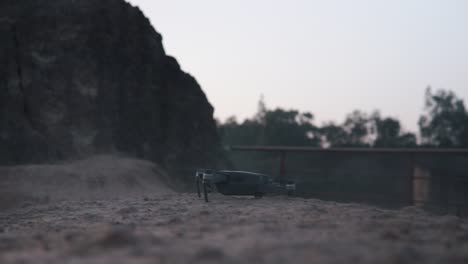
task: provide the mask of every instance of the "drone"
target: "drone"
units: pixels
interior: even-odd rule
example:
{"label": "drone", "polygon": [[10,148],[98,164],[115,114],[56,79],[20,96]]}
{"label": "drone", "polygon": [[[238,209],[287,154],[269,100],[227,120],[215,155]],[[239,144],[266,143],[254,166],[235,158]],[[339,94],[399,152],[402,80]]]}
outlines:
{"label": "drone", "polygon": [[296,189],[296,184],[292,181],[283,182],[279,181],[274,181],[272,177],[265,174],[243,171],[219,170],[221,171],[206,169],[197,169],[195,175],[196,186],[198,197],[201,198],[201,193],[203,192],[205,202],[209,202],[208,193],[212,192],[216,190],[223,195],[248,196],[253,196],[258,199],[262,198],[266,193],[285,193],[289,196],[293,196]]}

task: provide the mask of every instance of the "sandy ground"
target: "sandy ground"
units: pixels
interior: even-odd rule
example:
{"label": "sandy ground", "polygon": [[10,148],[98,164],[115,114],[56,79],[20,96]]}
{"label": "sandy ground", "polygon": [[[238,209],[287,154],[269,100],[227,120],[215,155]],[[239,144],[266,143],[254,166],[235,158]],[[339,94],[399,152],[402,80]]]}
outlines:
{"label": "sandy ground", "polygon": [[276,197],[266,197],[260,200],[244,197],[227,197],[216,195],[209,204],[196,199],[194,194],[171,194],[142,198],[122,199],[81,202],[62,202],[44,205],[29,206],[0,214],[0,263],[209,263],[430,263],[468,263],[468,222],[453,216],[432,216],[416,208],[406,208],[400,211],[390,211],[353,204],[339,204],[311,199]]}
{"label": "sandy ground", "polygon": [[[58,196],[50,194],[48,200],[30,199],[21,202],[18,206],[0,211],[0,263],[329,263],[468,263],[468,221],[454,216],[438,216],[429,214],[416,207],[409,207],[398,211],[386,210],[358,204],[342,204],[311,199],[280,197],[265,197],[261,199],[212,195],[210,203],[205,203],[193,194],[178,194],[171,191],[156,179],[162,172],[155,173],[153,165],[139,161],[119,160],[121,168],[116,171],[114,166],[108,166],[109,170],[119,176],[106,176],[101,167],[96,165],[110,158],[100,158],[71,165],[83,171],[78,177],[82,179],[93,178],[92,173],[78,164],[95,165],[94,170],[101,171],[101,176],[107,179],[99,187],[113,194],[103,197],[72,195],[65,199],[58,199],[67,190],[62,190]],[[135,172],[131,167],[136,165],[144,168],[139,172],[149,177],[135,176],[136,182],[126,195],[120,180]],[[87,184],[77,182],[82,194]],[[55,183],[48,181],[44,186],[50,189]],[[54,171],[58,168],[44,167],[46,171]],[[62,170],[67,165],[58,165]],[[18,183],[11,178],[10,183]]]}
{"label": "sandy ground", "polygon": [[63,163],[46,165],[34,165],[5,167],[0,166],[0,211],[30,203],[34,204],[61,201],[91,200],[137,197],[147,194],[163,194],[174,193],[164,184],[170,180],[165,172],[157,165],[149,161],[139,160],[118,156],[100,155],[91,157],[86,159]]}

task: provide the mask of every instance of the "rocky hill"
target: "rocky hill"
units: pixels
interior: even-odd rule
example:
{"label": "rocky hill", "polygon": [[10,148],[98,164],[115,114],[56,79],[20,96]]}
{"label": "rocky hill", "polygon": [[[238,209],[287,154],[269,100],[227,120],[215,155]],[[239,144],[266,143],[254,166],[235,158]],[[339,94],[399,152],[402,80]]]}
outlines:
{"label": "rocky hill", "polygon": [[154,161],[176,174],[200,166],[215,166],[221,149],[213,116],[213,108],[194,78],[181,70],[176,60],[165,53],[161,35],[154,30],[149,21],[139,9],[121,0],[50,0],[46,1],[26,0],[1,0],[0,5],[0,100],[0,165],[9,165],[52,162],[60,160],[79,158],[101,153],[125,153],[131,156]]}

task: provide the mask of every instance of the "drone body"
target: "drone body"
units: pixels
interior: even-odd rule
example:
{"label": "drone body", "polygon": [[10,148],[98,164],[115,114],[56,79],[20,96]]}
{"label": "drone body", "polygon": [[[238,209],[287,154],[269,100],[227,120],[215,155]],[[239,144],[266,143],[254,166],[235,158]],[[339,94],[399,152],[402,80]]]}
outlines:
{"label": "drone body", "polygon": [[208,170],[197,170],[195,177],[198,196],[201,197],[202,188],[205,200],[208,203],[208,192],[215,189],[220,193],[226,195],[253,196],[260,199],[264,194],[277,192],[283,190],[287,191],[288,195],[292,195],[295,189],[295,184],[291,182],[287,184],[283,184],[276,182],[269,176],[264,174],[242,171],[232,171],[224,170],[220,171]]}

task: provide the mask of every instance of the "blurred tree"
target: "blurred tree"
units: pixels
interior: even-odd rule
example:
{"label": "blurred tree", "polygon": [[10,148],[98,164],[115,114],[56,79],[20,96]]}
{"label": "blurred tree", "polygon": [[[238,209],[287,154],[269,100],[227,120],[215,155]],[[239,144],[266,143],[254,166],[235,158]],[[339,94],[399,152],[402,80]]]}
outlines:
{"label": "blurred tree", "polygon": [[313,115],[307,112],[301,113],[295,110],[285,110],[278,108],[271,111],[267,110],[263,121],[264,137],[261,143],[267,145],[280,145],[303,146],[319,146],[320,142],[320,138],[316,136],[317,128],[313,124]]}
{"label": "blurred tree", "polygon": [[240,125],[234,117],[228,118],[224,124],[219,124],[219,130],[225,145],[280,145],[303,146],[320,146],[320,139],[317,135],[317,128],[313,123],[313,115],[307,112],[301,113],[295,110],[284,110],[280,108],[273,110],[268,110],[264,101],[262,96],[258,104],[258,111],[252,119],[247,119]]}
{"label": "blurred tree", "polygon": [[[356,110],[347,115],[345,120],[342,124],[326,123],[320,128],[314,125],[314,116],[308,112],[300,112],[296,110],[286,110],[279,108],[272,110],[267,109],[263,96],[259,100],[257,113],[251,118],[239,123],[235,117],[230,117],[223,123],[218,124],[221,136],[225,145],[279,145],[302,146],[345,147],[417,147],[417,139],[415,134],[403,131],[399,120],[391,117],[381,117],[380,113],[376,111],[369,115],[361,111]],[[468,146],[468,118],[463,102],[450,92],[440,91],[433,95],[429,88],[426,92],[426,114],[422,116],[419,122],[422,137],[426,145],[451,147],[458,146]]]}
{"label": "blurred tree", "polygon": [[349,143],[348,137],[348,133],[341,126],[337,125],[332,122],[325,124],[320,128],[321,139],[322,143],[321,145],[324,147],[344,147],[348,145]]}
{"label": "blurred tree", "polygon": [[246,119],[243,123],[239,124],[234,116],[227,119],[224,124],[220,124],[218,128],[223,142],[226,145],[257,145],[260,137],[261,129],[261,125],[258,121]]}
{"label": "blurred tree", "polygon": [[348,114],[343,125],[343,129],[348,133],[347,145],[345,146],[352,147],[369,147],[371,138],[370,137],[373,131],[371,124],[371,120],[368,115],[358,110],[356,110],[349,114]]}
{"label": "blurred tree", "polygon": [[373,145],[375,147],[387,147],[385,148],[394,147],[414,147],[417,145],[416,140],[416,136],[411,133],[402,133],[400,122],[398,120],[391,118],[381,118],[378,114],[373,116],[373,120],[375,128],[376,138]]}
{"label": "blurred tree", "polygon": [[408,132],[400,135],[399,140],[399,146],[402,147],[416,147],[418,146],[416,134]]}
{"label": "blurred tree", "polygon": [[333,123],[324,124],[320,129],[322,142],[322,146],[327,147],[415,147],[417,144],[415,135],[411,133],[404,133],[401,128],[400,122],[396,119],[390,118],[382,118],[377,111],[369,115],[361,111],[356,110],[349,114],[344,122],[341,126]]}
{"label": "blurred tree", "polygon": [[341,126],[333,123],[324,124],[320,130],[322,142],[322,146],[327,147],[370,147],[371,145],[373,129],[372,130],[371,118],[366,114],[358,110],[356,110],[348,114],[344,122]]}
{"label": "blurred tree", "polygon": [[468,147],[468,115],[463,100],[459,99],[452,91],[438,90],[433,94],[430,86],[426,89],[425,100],[425,113],[420,117],[419,122],[420,131],[422,139],[422,143],[427,146],[446,147]]}

